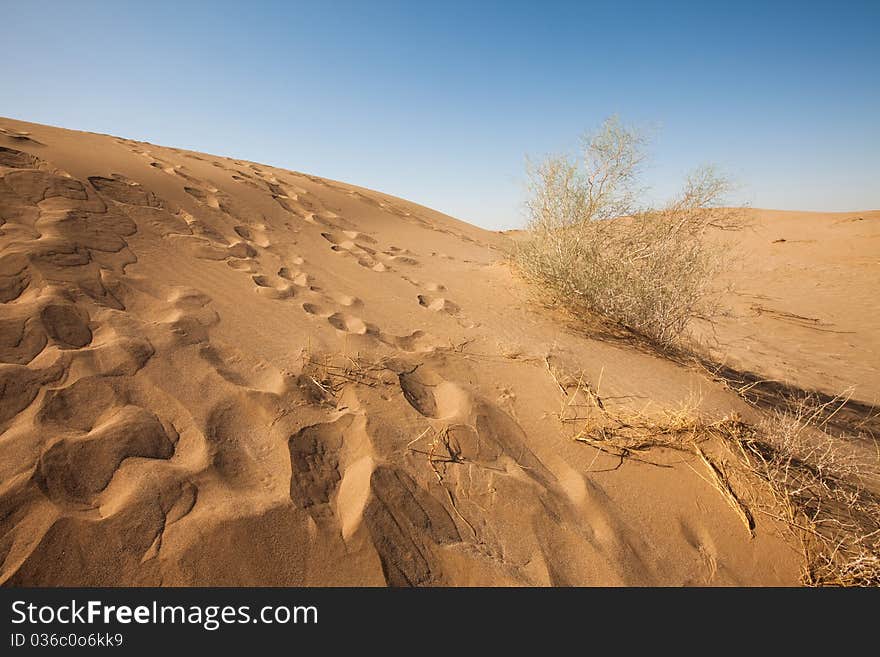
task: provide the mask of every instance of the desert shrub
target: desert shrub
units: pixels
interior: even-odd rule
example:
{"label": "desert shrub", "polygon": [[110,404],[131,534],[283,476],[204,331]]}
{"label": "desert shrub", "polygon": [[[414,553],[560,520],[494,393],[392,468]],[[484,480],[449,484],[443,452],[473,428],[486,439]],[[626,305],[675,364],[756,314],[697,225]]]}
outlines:
{"label": "desert shrub", "polygon": [[529,185],[527,238],[516,244],[513,261],[524,276],[540,284],[555,302],[573,311],[595,313],[666,346],[679,341],[693,318],[713,316],[717,306],[711,284],[725,259],[723,250],[705,239],[709,227],[736,227],[740,215],[718,207],[729,186],[711,167],[702,168],[687,178],[681,194],[661,208],[639,207],[638,175],[646,141],[640,134],[611,117],[597,133],[583,137],[581,157],[552,156],[529,168]]}
{"label": "desert shrub", "polygon": [[880,477],[880,457],[873,447],[865,444],[870,435],[865,433],[841,433],[832,431],[826,419],[845,405],[847,398],[842,396],[823,403],[809,397],[793,399],[785,407],[775,410],[758,425],[758,435],[765,437],[765,442],[755,439],[740,442],[739,447],[752,472],[768,483],[774,498],[773,513],[791,527],[801,544],[804,556],[803,583],[814,586],[877,586],[880,582],[880,495],[877,488]]}

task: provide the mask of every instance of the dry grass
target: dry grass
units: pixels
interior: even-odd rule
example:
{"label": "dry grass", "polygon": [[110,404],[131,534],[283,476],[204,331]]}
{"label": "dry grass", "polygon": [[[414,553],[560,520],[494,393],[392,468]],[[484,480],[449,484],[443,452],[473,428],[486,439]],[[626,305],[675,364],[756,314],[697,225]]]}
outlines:
{"label": "dry grass", "polygon": [[374,388],[381,385],[396,384],[397,374],[390,364],[390,359],[384,358],[373,360],[367,359],[358,354],[352,355],[343,352],[316,354],[307,348],[302,353],[301,373],[298,378],[299,385],[309,392],[314,401],[333,405],[337,403],[340,394],[347,385],[352,384]]}
{"label": "dry grass", "polygon": [[792,403],[788,409],[778,410],[765,417],[749,440],[740,440],[736,445],[746,467],[766,484],[773,496],[773,505],[767,512],[782,520],[789,526],[800,543],[804,556],[803,582],[813,586],[875,586],[880,584],[880,497],[878,489],[880,459],[875,446],[865,450],[864,437],[829,432],[828,422],[846,401],[843,397],[824,404],[805,398]]}
{"label": "dry grass", "polygon": [[[692,400],[676,409],[651,413],[611,407],[582,376],[562,377],[548,364],[548,370],[563,394],[559,420],[577,426],[574,439],[618,459],[615,469],[629,459],[669,468],[650,459],[650,451],[660,448],[693,454],[704,468],[694,471],[717,489],[753,536],[756,512],[779,520],[803,554],[802,583],[811,586],[880,586],[880,453],[865,437],[830,432],[829,423],[846,401],[845,396],[821,404],[808,397],[792,401],[789,406],[764,415],[762,420],[752,425],[734,416],[708,420],[698,410],[698,400]],[[727,459],[712,455],[726,451]]]}
{"label": "dry grass", "polygon": [[601,422],[584,428],[575,435],[574,439],[618,458],[618,467],[628,458],[659,465],[647,460],[647,453],[652,449],[661,448],[694,454],[705,469],[705,475],[688,464],[696,473],[720,493],[738,516],[750,536],[754,536],[755,520],[751,510],[742,500],[734,488],[724,462],[709,454],[702,444],[716,439],[736,441],[747,426],[737,419],[726,417],[711,423],[683,408],[678,411],[651,417],[638,413],[622,415],[618,412],[603,411]]}

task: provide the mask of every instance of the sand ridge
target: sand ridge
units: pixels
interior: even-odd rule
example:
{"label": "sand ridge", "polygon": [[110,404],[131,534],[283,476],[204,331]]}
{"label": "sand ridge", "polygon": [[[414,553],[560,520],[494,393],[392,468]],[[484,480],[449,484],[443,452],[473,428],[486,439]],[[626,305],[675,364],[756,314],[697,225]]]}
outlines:
{"label": "sand ridge", "polygon": [[[122,139],[0,119],[0,509],[0,581],[13,585],[388,585],[785,584],[797,582],[796,556],[771,521],[760,519],[753,539],[717,493],[675,454],[660,455],[665,467],[615,461],[573,441],[553,415],[560,395],[548,367],[602,381],[604,395],[664,405],[698,395],[708,411],[751,410],[717,381],[648,353],[582,335],[530,302],[530,293],[504,263],[507,238],[378,192],[273,167]],[[857,373],[870,392],[876,372],[870,363]]]}

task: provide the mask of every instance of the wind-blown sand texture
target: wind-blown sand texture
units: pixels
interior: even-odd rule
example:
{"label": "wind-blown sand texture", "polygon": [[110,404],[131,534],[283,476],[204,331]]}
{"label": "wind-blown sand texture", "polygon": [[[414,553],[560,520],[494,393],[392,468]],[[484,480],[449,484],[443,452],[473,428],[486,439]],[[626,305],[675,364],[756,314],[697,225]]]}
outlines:
{"label": "wind-blown sand texture", "polygon": [[[530,300],[530,289],[512,274],[504,258],[508,238],[385,194],[273,167],[117,138],[0,119],[0,582],[10,585],[560,585],[797,584],[800,557],[769,518],[758,517],[755,537],[687,455],[659,450],[655,463],[623,462],[572,440],[572,428],[559,421],[560,379],[582,377],[618,403],[665,408],[697,396],[706,412],[754,414],[753,408],[708,375],[622,341],[594,336]],[[751,265],[742,269],[736,317],[723,320],[716,333],[727,365],[834,394],[850,384],[867,404],[880,397],[880,212],[832,215],[755,212],[756,227],[744,235]]]}

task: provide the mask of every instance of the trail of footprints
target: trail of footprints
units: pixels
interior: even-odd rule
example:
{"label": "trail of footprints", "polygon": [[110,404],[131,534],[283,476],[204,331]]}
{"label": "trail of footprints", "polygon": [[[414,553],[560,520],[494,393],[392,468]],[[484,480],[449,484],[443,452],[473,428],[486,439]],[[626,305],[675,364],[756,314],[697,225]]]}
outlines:
{"label": "trail of footprints", "polygon": [[[185,229],[179,233],[171,232],[169,237],[183,240],[194,256],[211,260],[224,260],[228,266],[250,276],[256,293],[268,299],[287,300],[303,298],[299,305],[306,314],[323,320],[340,332],[371,337],[406,351],[425,347],[426,333],[418,330],[404,336],[387,335],[352,312],[364,310],[362,301],[352,296],[325,293],[304,268],[305,260],[299,255],[273,273],[263,271],[259,262],[259,252],[272,247],[265,224],[249,225],[238,223],[232,227],[238,241],[230,241],[208,225],[182,208],[173,207],[139,185],[117,174],[110,178],[95,177],[89,180],[97,189],[123,203],[171,210],[185,223]],[[267,173],[257,165],[240,163],[233,167],[214,161],[213,166],[232,172],[233,180],[267,191],[284,210],[307,224],[314,225],[334,253],[353,259],[361,267],[379,273],[417,266],[418,262],[411,251],[394,246],[380,251],[375,238],[350,228],[347,221],[327,209],[304,190]],[[181,179],[184,191],[209,211],[217,211],[236,221],[241,221],[230,198],[216,187],[197,178],[182,165],[172,165],[136,142],[120,141],[135,153],[147,159],[152,167]],[[471,327],[462,316],[460,307],[448,298],[435,294],[444,290],[442,284],[422,283],[402,272],[398,276],[420,289],[414,300],[427,310],[454,317],[462,326]],[[345,190],[361,201],[434,228],[411,213],[384,201],[378,201],[356,190]],[[199,155],[183,153],[192,159],[204,161]]]}
{"label": "trail of footprints", "polygon": [[[424,347],[426,333],[417,331],[405,336],[388,336],[353,312],[363,310],[363,302],[355,297],[325,293],[316,283],[313,275],[304,270],[305,260],[296,255],[274,272],[264,272],[259,262],[259,252],[271,248],[267,225],[235,224],[232,229],[240,241],[231,243],[184,210],[179,208],[175,211],[186,223],[193,237],[183,237],[191,243],[191,252],[198,257],[226,261],[227,265],[250,276],[256,293],[268,299],[283,300],[301,299],[300,306],[307,315],[324,320],[339,332],[372,337],[406,351]],[[352,260],[365,269],[379,273],[393,272],[420,290],[414,300],[426,310],[451,316],[463,326],[474,327],[463,318],[459,305],[441,294],[445,287],[436,283],[423,283],[410,277],[405,271],[419,264],[413,252],[396,246],[381,250],[375,238],[356,230],[342,217],[326,208],[305,190],[280,179],[256,165],[236,162],[234,167],[214,160],[211,165],[231,173],[232,180],[268,193],[288,213],[300,221],[315,227],[332,252]],[[125,143],[137,154],[147,159],[152,167],[181,179],[185,192],[209,211],[218,211],[237,221],[241,219],[236,213],[230,197],[214,186],[198,179],[182,165],[173,165],[134,142]],[[450,233],[463,240],[477,243],[466,236],[436,226],[389,202],[375,199],[357,190],[348,190],[318,178],[307,176],[310,180],[346,193],[361,201],[433,230]],[[189,158],[205,162],[200,156],[184,152]],[[119,187],[129,196],[132,190]]]}
{"label": "trail of footprints", "polygon": [[[38,399],[32,426],[49,437],[41,446],[34,470],[19,487],[2,491],[0,512],[23,506],[32,487],[80,523],[80,513],[92,523],[102,495],[126,458],[170,461],[182,440],[175,425],[151,412],[130,378],[154,356],[154,346],[135,332],[114,328],[99,340],[92,333],[88,308],[124,310],[114,293],[113,275],[135,260],[125,239],[138,229],[128,212],[164,222],[165,237],[190,241],[197,256],[220,261],[250,277],[258,294],[281,300],[295,299],[304,312],[343,332],[369,336],[408,352],[431,350],[431,338],[419,330],[407,336],[389,336],[360,318],[364,301],[354,296],[326,292],[317,285],[303,256],[291,256],[274,273],[263,272],[259,254],[273,247],[269,228],[263,224],[241,221],[223,195],[179,166],[171,166],[143,150],[152,167],[181,178],[189,194],[208,209],[229,215],[236,238],[230,240],[187,211],[173,206],[124,176],[90,177],[89,186],[51,169],[35,155],[0,146],[0,300],[8,311],[0,323],[0,385],[6,402],[0,409],[0,431],[5,431],[18,413]],[[400,464],[382,463],[369,474],[362,522],[379,556],[386,580],[393,585],[443,583],[443,564],[436,547],[472,540],[463,532],[477,530],[454,519],[444,497],[403,470]],[[451,468],[446,479],[465,494],[478,485],[489,490],[498,472],[523,471],[508,484],[548,491],[550,476],[519,438],[518,427],[501,412],[424,368],[399,373],[397,382],[405,401],[422,419],[445,423],[450,456],[479,466],[473,475]],[[343,440],[343,432],[356,432],[364,444],[371,437],[348,416],[303,427],[289,435],[290,499],[321,527],[334,514],[333,504],[343,492],[343,476],[366,455],[348,452],[359,440]],[[217,404],[204,422],[204,438],[212,450],[211,465],[231,487],[272,484],[255,464],[267,451],[250,426],[238,426],[232,404],[255,404],[243,417],[269,420],[255,395]],[[375,239],[353,230],[315,203],[303,212],[304,194],[291,194],[273,177],[268,191],[305,222],[316,226],[333,251],[372,271],[393,271],[417,264],[412,253],[396,247],[380,250]],[[186,516],[195,507],[199,488],[189,481],[177,482],[156,494],[155,517],[103,517],[106,537],[125,530],[127,546],[141,563],[158,554],[166,527]],[[221,376],[235,386],[248,386],[207,341],[207,329],[217,320],[204,295],[194,290],[178,290],[165,300],[171,305],[168,325],[179,343],[195,345]],[[445,297],[443,284],[421,281],[401,272],[400,276],[418,291],[413,300],[428,311],[460,316],[460,308]],[[66,381],[73,357],[89,362],[96,373]],[[235,172],[244,184],[259,185],[265,175],[257,166]],[[5,572],[18,567],[8,559],[15,541],[12,529],[0,549]],[[41,559],[36,546],[33,564],[62,560],[50,551]],[[485,512],[458,504],[476,522]],[[70,289],[89,298],[94,306],[77,303]],[[487,527],[478,526],[483,542],[492,540]],[[74,553],[83,545],[60,541]],[[146,537],[144,546],[133,546],[142,532]],[[39,358],[46,350],[54,350],[53,359]],[[107,564],[109,577],[120,564]]]}
{"label": "trail of footprints", "polygon": [[[12,428],[19,413],[38,400],[34,424],[44,436],[31,478],[3,492],[7,495],[24,495],[29,485],[35,486],[61,508],[90,509],[124,460],[133,457],[167,460],[173,455],[177,438],[176,430],[133,401],[123,381],[114,377],[139,371],[154,353],[147,340],[120,332],[109,322],[99,341],[92,332],[88,307],[121,310],[123,306],[114,295],[114,277],[135,259],[125,239],[136,232],[137,226],[115,203],[148,209],[163,208],[161,201],[139,185],[120,176],[88,178],[91,188],[31,154],[0,146],[0,246],[0,300],[4,305],[4,317],[0,323],[0,389],[4,390],[0,421],[0,432]],[[98,372],[68,382],[74,361]],[[19,134],[17,141],[34,141]]]}
{"label": "trail of footprints", "polygon": [[[347,229],[338,222],[339,216],[327,210],[314,201],[310,202],[299,211],[306,222],[334,230],[325,230],[320,233],[334,253],[351,258],[360,266],[378,273],[391,272],[400,267],[418,266],[418,262],[411,251],[391,245],[385,250],[379,250],[376,239],[359,231]],[[282,267],[277,274],[314,294],[319,298],[303,302],[302,307],[307,314],[324,319],[338,331],[360,335],[370,335],[404,350],[411,351],[425,334],[417,330],[408,336],[384,336],[379,329],[349,312],[351,308],[364,305],[359,299],[343,295],[329,296],[320,294],[320,289],[310,284],[311,277],[303,271]],[[460,311],[457,305],[441,297],[428,299],[425,295],[417,295],[419,304],[433,310],[455,315]],[[274,176],[269,179],[268,185],[275,198],[289,200],[291,196]],[[272,289],[268,277],[259,274],[255,279],[263,289]],[[290,298],[289,288],[270,294],[275,298]],[[441,285],[428,283],[424,289],[431,291],[439,291],[445,288]],[[421,284],[404,274],[399,275],[416,286]],[[304,190],[300,190],[300,194],[294,197],[302,206]],[[265,180],[261,170],[255,169],[258,177]],[[286,202],[283,206],[290,211],[296,213]]]}
{"label": "trail of footprints", "polygon": [[462,241],[494,250],[494,246],[485,244],[462,233],[430,222],[403,208],[397,203],[387,199],[377,198],[357,190],[349,189],[315,176],[306,176],[313,182],[350,196],[367,205],[379,208],[402,219],[416,224],[425,229],[453,236]]}

